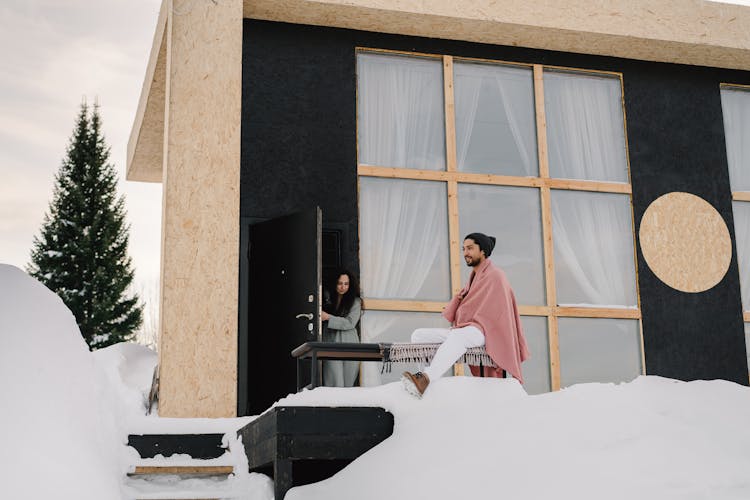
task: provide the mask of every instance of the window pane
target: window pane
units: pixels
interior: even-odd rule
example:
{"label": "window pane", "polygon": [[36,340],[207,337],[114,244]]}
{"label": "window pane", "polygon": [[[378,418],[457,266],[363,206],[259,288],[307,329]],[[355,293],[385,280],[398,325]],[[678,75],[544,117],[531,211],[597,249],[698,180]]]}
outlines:
{"label": "window pane", "polygon": [[750,191],[750,91],[734,89],[721,89],[721,96],[725,136],[731,188],[732,191]]}
{"label": "window pane", "polygon": [[441,60],[390,55],[359,53],[357,58],[358,94],[358,134],[359,162],[364,164],[395,167],[436,170],[445,170],[445,150],[443,77]]}
{"label": "window pane", "polygon": [[550,176],[554,178],[579,179],[629,183],[628,177],[621,87],[619,78],[544,71],[545,110],[547,121],[547,132],[549,152]]}
{"label": "window pane", "polygon": [[741,288],[741,293],[743,308],[745,311],[750,310],[750,202],[734,201],[732,202],[738,263]]}
{"label": "window pane", "polygon": [[522,369],[525,382],[524,387],[528,394],[537,394],[551,391],[550,381],[549,348],[547,326],[547,319],[544,317],[537,317],[523,316],[521,318],[525,336],[531,355],[530,359],[523,363]]}
{"label": "window pane", "polygon": [[559,318],[559,343],[561,378],[561,386],[564,387],[579,383],[592,382],[611,382],[616,383],[630,381],[642,373],[641,355],[638,320],[575,318]]}
{"label": "window pane", "polygon": [[[446,328],[450,327],[449,323],[438,313],[399,312],[366,310],[362,316],[361,325],[362,343],[377,343],[410,342],[412,332],[417,328],[432,327],[439,327]],[[421,368],[414,364],[400,363],[392,365],[392,371],[381,374],[382,362],[364,362],[361,364],[362,386],[370,386],[383,384],[399,380],[402,372],[406,370],[417,371]]]}
{"label": "window pane", "polygon": [[533,80],[532,69],[497,65],[470,63],[455,63],[454,70],[457,157],[458,171],[520,176],[538,176]]}
{"label": "window pane", "polygon": [[[535,188],[504,187],[470,184],[459,184],[458,191],[459,217],[459,233],[461,238],[473,232],[481,232],[497,237],[497,242],[491,258],[496,265],[504,270],[514,290],[518,303],[528,305],[545,305],[544,266],[539,191]],[[466,283],[471,270],[468,266],[462,265],[462,283]]]}
{"label": "window pane", "polygon": [[572,191],[552,190],[551,197],[557,297],[558,305],[583,305],[633,307],[637,306],[631,209],[629,195]]}
{"label": "window pane", "polygon": [[420,300],[448,300],[450,295],[447,206],[446,182],[437,182],[360,177],[359,208],[360,253],[362,274],[361,282],[364,296],[370,298]]}

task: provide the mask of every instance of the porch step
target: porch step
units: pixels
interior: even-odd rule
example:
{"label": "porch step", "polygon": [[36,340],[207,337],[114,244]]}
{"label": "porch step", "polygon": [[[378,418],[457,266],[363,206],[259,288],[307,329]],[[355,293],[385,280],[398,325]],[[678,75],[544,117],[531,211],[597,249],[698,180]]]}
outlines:
{"label": "porch step", "polygon": [[195,459],[214,459],[222,456],[226,450],[223,445],[222,441],[224,434],[214,433],[210,434],[129,434],[127,445],[134,448],[139,454],[141,458],[153,458],[158,455],[165,457],[176,455],[188,455]]}
{"label": "porch step", "polygon": [[200,460],[190,461],[183,457],[179,458],[179,465],[169,465],[169,459],[159,460],[165,465],[135,465],[132,472],[127,473],[124,483],[125,498],[135,500],[154,500],[165,499],[176,500],[189,499],[193,500],[204,499],[226,499],[239,498],[240,494],[231,478],[235,468],[231,465],[203,465]]}
{"label": "porch step", "polygon": [[129,500],[187,500],[230,499],[241,497],[234,476],[233,460],[223,441],[224,434],[132,434],[128,436],[128,445],[137,451],[139,458],[134,458],[129,471],[123,479],[123,487],[124,497]]}

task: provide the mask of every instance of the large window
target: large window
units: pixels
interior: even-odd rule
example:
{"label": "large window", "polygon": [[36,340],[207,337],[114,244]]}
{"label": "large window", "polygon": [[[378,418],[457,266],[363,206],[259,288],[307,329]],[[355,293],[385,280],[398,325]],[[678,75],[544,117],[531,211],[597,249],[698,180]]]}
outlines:
{"label": "large window", "polygon": [[721,96],[729,173],[731,190],[737,254],[740,278],[743,313],[745,324],[745,336],[749,375],[750,377],[750,87],[746,86],[722,85]]}
{"label": "large window", "polygon": [[[515,292],[532,358],[524,364],[525,386],[530,393],[541,393],[583,381],[627,381],[644,372],[636,277],[630,184],[620,75],[455,58],[450,56],[405,54],[362,49],[357,54],[358,154],[361,280],[366,309],[362,326],[363,342],[408,341],[411,331],[418,326],[448,326],[438,313],[470,275],[461,255],[462,236],[477,231],[498,237],[492,260],[506,272]],[[378,367],[364,366],[363,383],[370,385],[393,379],[398,375],[380,374]]]}

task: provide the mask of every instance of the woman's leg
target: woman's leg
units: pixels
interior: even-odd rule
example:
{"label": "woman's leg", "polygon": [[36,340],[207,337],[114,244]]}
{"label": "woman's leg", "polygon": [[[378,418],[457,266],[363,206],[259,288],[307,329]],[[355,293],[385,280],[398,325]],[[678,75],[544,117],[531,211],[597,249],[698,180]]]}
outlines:
{"label": "woman's leg", "polygon": [[356,361],[348,361],[343,363],[343,369],[344,387],[353,387],[359,373],[360,369],[360,362]]}
{"label": "woman's leg", "polygon": [[468,348],[483,346],[485,342],[484,334],[475,326],[468,326],[463,328],[451,329],[434,356],[431,365],[424,370],[431,382],[438,379],[465,353]]}
{"label": "woman's leg", "polygon": [[344,361],[333,360],[335,361],[323,361],[323,385],[329,387],[344,387]]}

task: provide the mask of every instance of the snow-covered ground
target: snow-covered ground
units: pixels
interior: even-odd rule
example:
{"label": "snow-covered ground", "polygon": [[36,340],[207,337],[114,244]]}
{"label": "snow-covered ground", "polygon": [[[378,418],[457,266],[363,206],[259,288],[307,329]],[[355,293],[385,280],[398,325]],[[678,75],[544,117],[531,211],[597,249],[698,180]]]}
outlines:
{"label": "snow-covered ground", "polygon": [[[291,489],[287,500],[508,498],[520,499],[750,499],[750,388],[723,381],[682,382],[650,376],[625,384],[581,384],[555,393],[529,396],[515,380],[456,377],[434,381],[421,401],[410,398],[397,383],[371,388],[321,388],[285,397],[276,405],[381,406],[395,414],[394,434],[327,481]],[[145,399],[157,357],[146,348],[125,343],[90,354],[69,311],[55,295],[17,268],[0,264],[0,453],[0,498],[80,500],[131,498],[169,486],[180,495],[199,494],[254,500],[272,500],[272,483],[266,476],[246,473],[246,457],[234,431],[251,419],[166,419],[145,415]],[[206,465],[234,465],[239,474],[226,480],[163,478],[160,482],[124,478],[132,465],[191,464],[189,456],[142,460],[124,444],[128,433],[177,433],[224,432],[230,452]]]}
{"label": "snow-covered ground", "polygon": [[326,388],[287,397],[277,405],[344,405],[375,404],[395,413],[394,435],[326,481],[290,490],[286,500],[491,498],[528,499],[681,499],[750,499],[750,389],[725,381],[701,381],[686,383],[658,377],[641,377],[628,384],[582,384],[554,393],[528,397],[516,380],[451,377],[434,382],[421,401],[410,399],[397,384],[354,390]]}
{"label": "snow-covered ground", "polygon": [[[56,295],[18,268],[0,264],[0,473],[0,498],[32,500],[108,500],[137,498],[146,492],[151,499],[166,486],[171,487],[167,499],[205,491],[207,496],[249,500],[271,500],[273,496],[272,482],[264,475],[247,473],[247,462],[242,444],[236,437],[236,431],[251,419],[166,419],[146,415],[146,401],[156,360],[156,354],[141,345],[123,343],[91,353],[82,338],[73,315]],[[141,459],[135,450],[126,446],[128,433],[224,433],[229,452],[215,461],[202,461],[200,465],[235,465],[237,473],[226,480],[194,479],[179,481],[175,475],[155,481],[125,478],[135,465],[197,465],[190,457],[178,456]]]}

